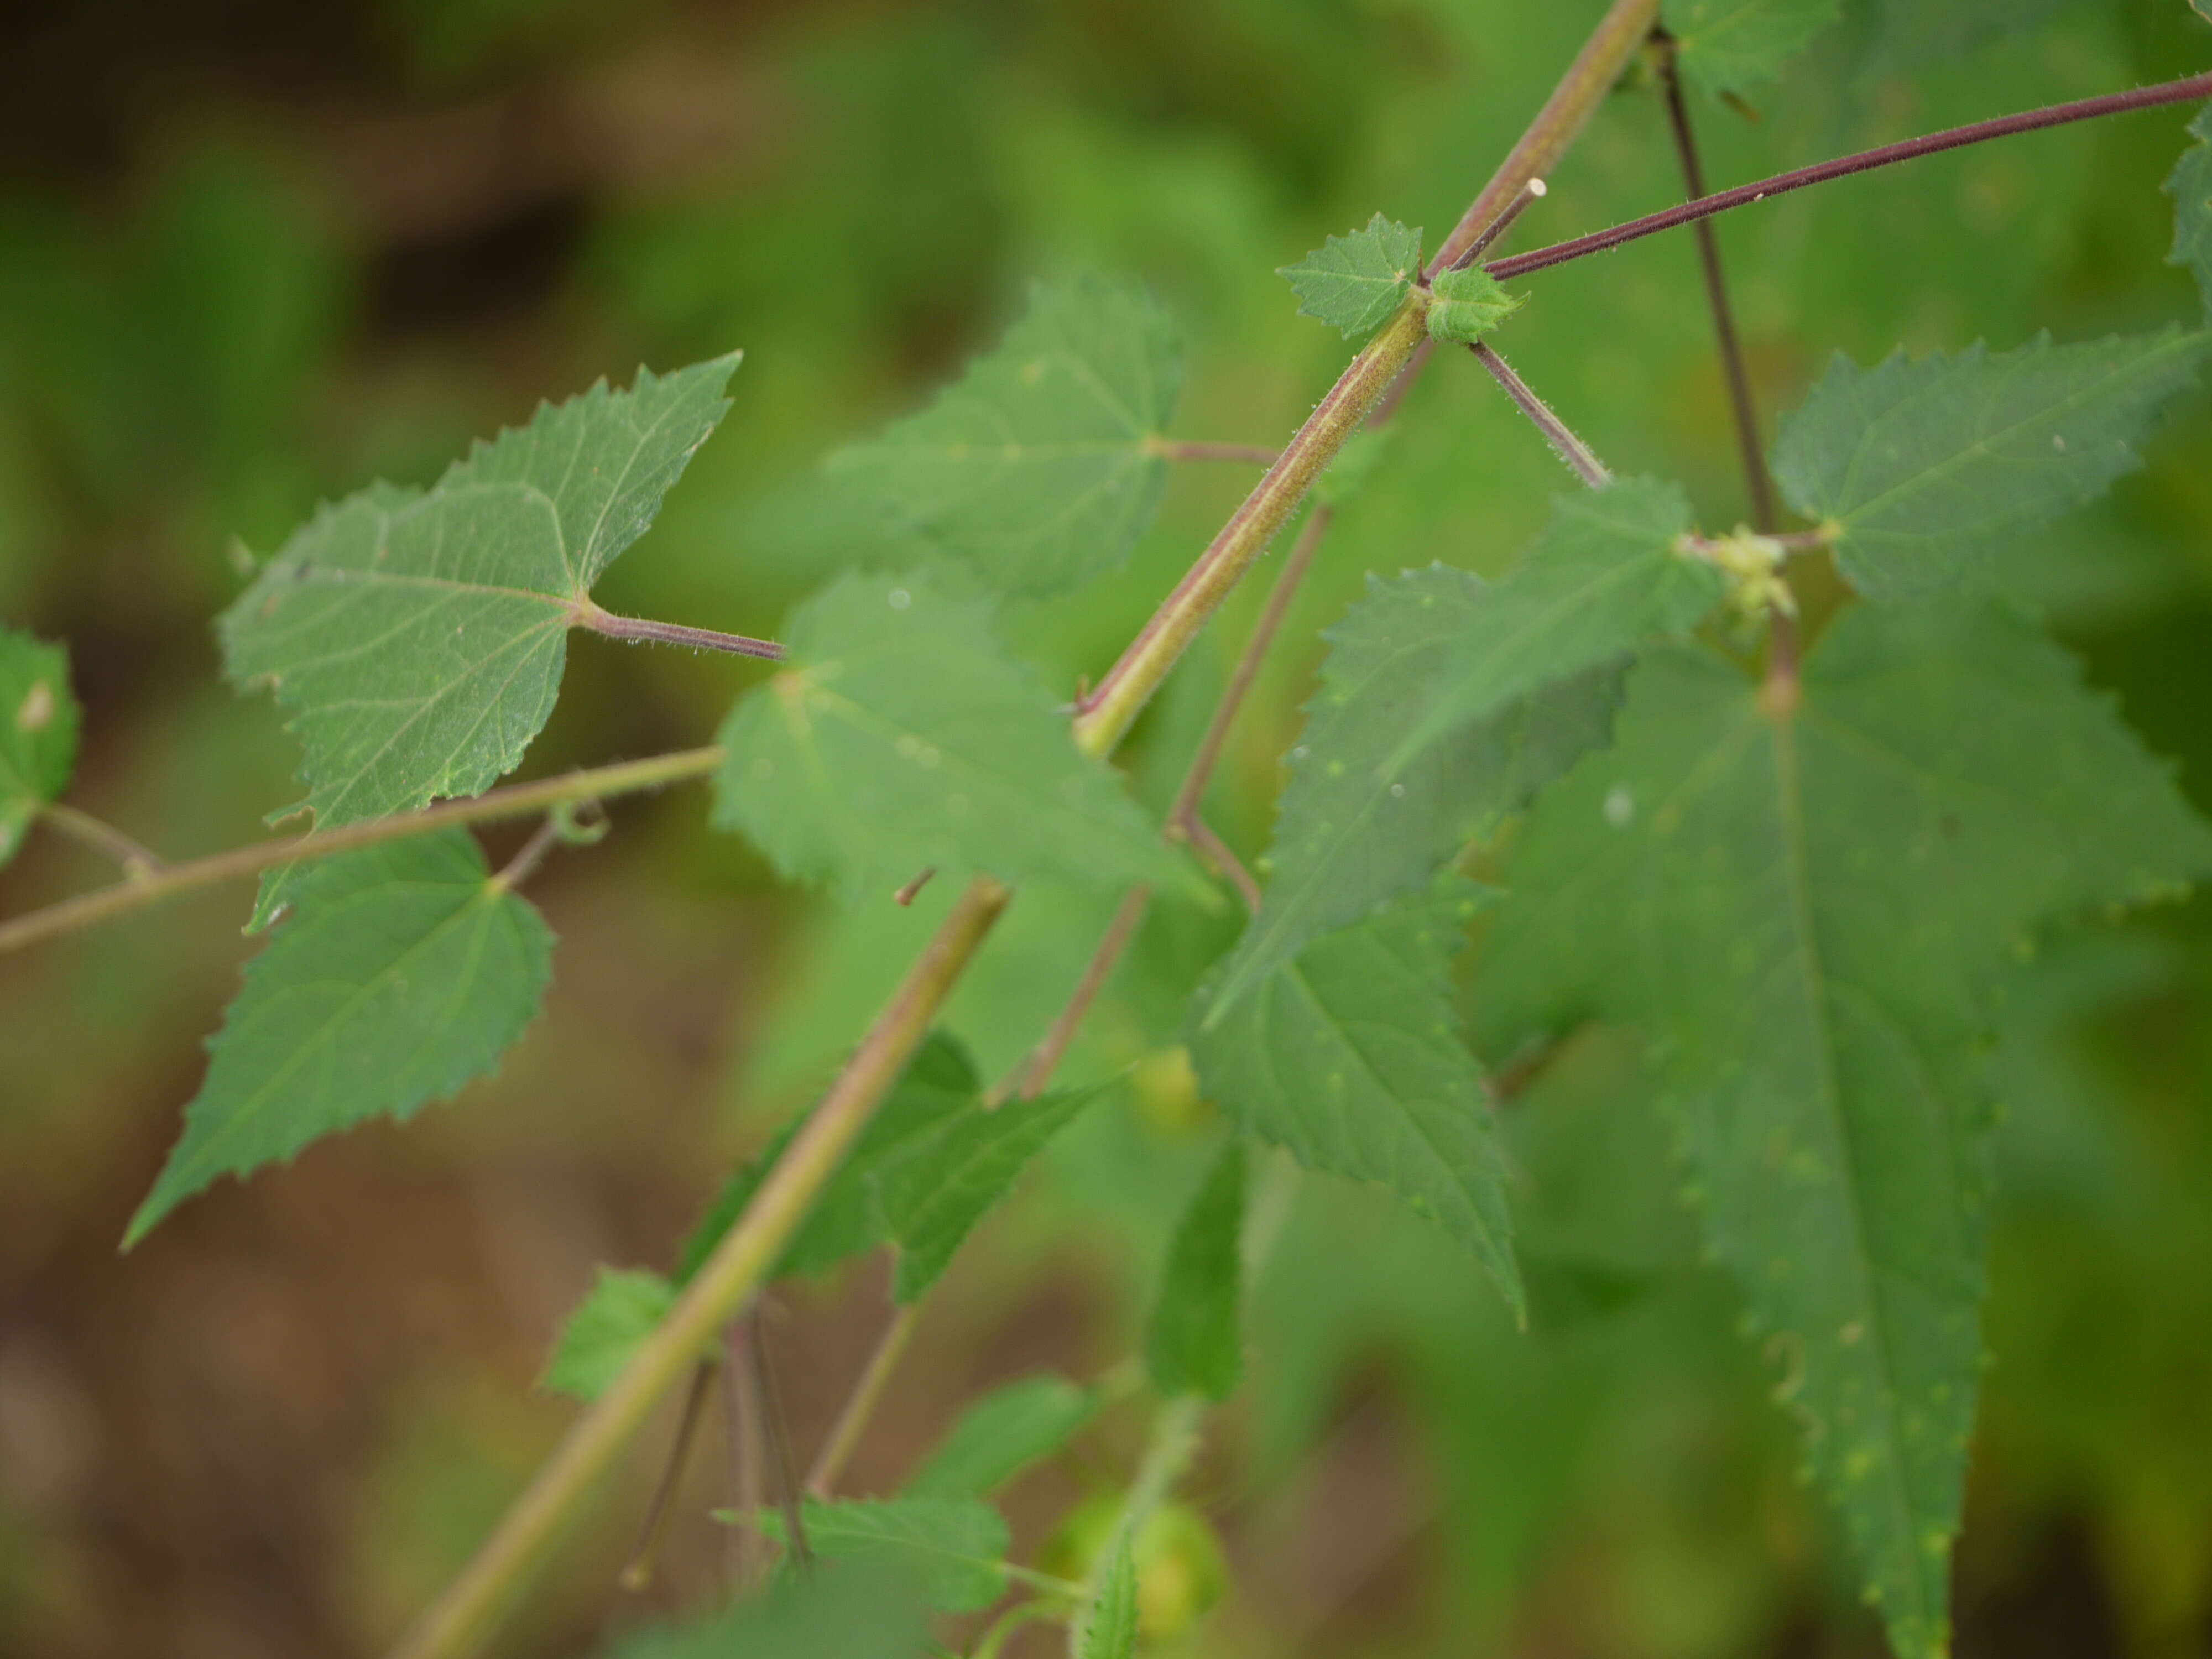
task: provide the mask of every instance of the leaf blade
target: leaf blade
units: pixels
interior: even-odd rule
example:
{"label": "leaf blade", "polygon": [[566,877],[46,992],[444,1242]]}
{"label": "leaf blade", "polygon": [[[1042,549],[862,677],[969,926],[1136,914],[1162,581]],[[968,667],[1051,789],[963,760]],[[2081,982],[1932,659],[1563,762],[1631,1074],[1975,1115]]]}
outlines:
{"label": "leaf blade", "polygon": [[1194,1394],[1218,1402],[1235,1392],[1243,1370],[1243,1339],[1240,1315],[1243,1285],[1242,1237],[1245,1210],[1247,1159],[1242,1141],[1232,1138],[1200,1183],[1172,1238],[1148,1333],[1146,1363],[1155,1387],[1164,1395]]}
{"label": "leaf blade", "polygon": [[1352,339],[1363,337],[1381,325],[1406,298],[1420,270],[1421,230],[1389,219],[1378,210],[1366,226],[1346,236],[1328,236],[1322,247],[1310,252],[1297,263],[1278,269],[1300,299],[1299,315],[1313,316]]}
{"label": "leaf blade", "polygon": [[14,629],[0,626],[0,865],[5,865],[16,852],[34,818],[63,793],[74,769],[82,714],[71,688],[67,650]]}
{"label": "leaf blade", "polygon": [[1040,1375],[1006,1384],[972,1402],[901,1490],[904,1497],[986,1498],[1031,1466],[1058,1451],[1097,1415],[1102,1402],[1097,1394],[1056,1375]]}
{"label": "leaf blade", "polygon": [[2188,269],[2196,280],[2209,319],[2212,319],[2212,104],[2208,104],[2187,130],[2197,142],[2183,154],[2164,185],[2165,191],[2175,199],[2175,237],[2167,262]]}
{"label": "leaf blade", "polygon": [[[996,1602],[1006,1588],[1006,1558],[1011,1541],[1006,1521],[994,1507],[977,1499],[903,1498],[886,1500],[805,1501],[801,1516],[809,1547],[826,1559],[878,1567],[908,1578],[929,1607],[947,1613],[976,1612]],[[783,1516],[771,1510],[759,1517],[763,1531],[781,1539]]]}
{"label": "leaf blade", "polygon": [[1662,11],[1668,32],[1677,39],[1681,72],[1694,84],[1713,94],[1741,92],[1772,79],[1840,15],[1840,0],[1666,0]]}
{"label": "leaf blade", "polygon": [[678,1288],[661,1275],[646,1270],[622,1270],[602,1265],[597,1268],[592,1286],[563,1322],[538,1387],[586,1402],[595,1400],[615,1380],[674,1304]]}

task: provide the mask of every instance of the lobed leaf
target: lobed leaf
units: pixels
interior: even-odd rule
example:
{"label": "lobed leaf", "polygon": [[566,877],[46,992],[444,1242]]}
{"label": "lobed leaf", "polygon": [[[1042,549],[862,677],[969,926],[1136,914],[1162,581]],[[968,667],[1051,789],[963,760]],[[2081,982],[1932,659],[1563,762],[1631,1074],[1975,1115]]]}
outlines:
{"label": "lobed leaf", "polygon": [[1524,1034],[1591,1013],[1643,1028],[1680,1133],[1709,1244],[1738,1279],[1790,1407],[1804,1419],[1812,1474],[1838,1508],[1897,1651],[1918,1657],[1944,1650],[1949,1543],[1956,1528],[1978,1377],[1990,1107],[1983,1072],[1988,983],[2039,921],[2160,896],[2212,863],[2212,836],[2063,653],[2011,613],[1926,603],[1844,614],[1805,664],[1799,702],[1772,697],[1712,652],[1668,647],[1638,665],[1612,749],[1590,756],[1536,805],[1506,871],[1514,894],[1498,908],[1473,995],[1499,1053]]}
{"label": "lobed leaf", "polygon": [[2208,317],[2212,319],[2212,104],[2208,104],[2187,130],[2197,142],[2183,154],[2163,187],[2175,199],[2176,234],[2168,262],[2190,269],[2201,291]]}
{"label": "lobed leaf", "polygon": [[886,1159],[876,1177],[886,1235],[901,1248],[892,1288],[893,1301],[902,1306],[913,1304],[938,1279],[969,1231],[1008,1194],[1030,1160],[1103,1091],[1101,1088],[1062,1091],[946,1118],[903,1147],[896,1159]]}
{"label": "lobed leaf", "polygon": [[1245,1206],[1247,1159],[1242,1139],[1231,1138],[1195,1194],[1171,1241],[1149,1331],[1146,1361],[1153,1384],[1163,1395],[1197,1394],[1218,1402],[1235,1391],[1243,1370],[1243,1337],[1240,1316],[1243,1274],[1241,1249]]}
{"label": "lobed leaf", "polygon": [[210,1066],[201,1090],[186,1109],[184,1134],[128,1228],[123,1246],[131,1247],[177,1205],[224,1173],[241,1175],[295,1153],[314,1139],[379,1115],[405,1121],[427,1101],[448,1097],[471,1079],[489,1073],[538,1012],[550,976],[552,936],[533,908],[491,877],[474,837],[458,829],[363,848],[307,867],[295,889],[300,913],[249,965],[221,1032],[209,1042]]}
{"label": "lobed leaf", "polygon": [[968,1407],[921,1467],[905,1482],[902,1495],[915,1498],[984,1498],[1036,1463],[1057,1452],[1097,1415],[1102,1402],[1097,1393],[1057,1376],[1042,1375],[1019,1380],[987,1394]]}
{"label": "lobed leaf", "polygon": [[738,702],[721,730],[729,757],[716,776],[715,823],[745,833],[787,878],[835,884],[849,896],[882,896],[932,866],[945,878],[983,870],[1007,882],[1055,874],[1089,884],[1163,884],[1217,902],[1193,866],[1168,848],[1109,768],[1077,750],[1065,714],[1030,669],[1008,655],[992,634],[986,601],[951,597],[924,578],[848,574],[804,603],[788,623],[788,665]]}
{"label": "lobed leaf", "polygon": [[[973,1498],[903,1498],[888,1500],[805,1501],[801,1518],[810,1548],[826,1560],[868,1566],[895,1573],[915,1585],[927,1605],[942,1613],[978,1612],[999,1600],[1006,1588],[1006,1559],[1011,1542],[1006,1521],[993,1506]],[[763,1528],[771,1537],[782,1537],[783,1516],[769,1510],[758,1516]]]}
{"label": "lobed leaf", "polygon": [[1340,331],[1346,338],[1361,338],[1380,326],[1404,301],[1421,271],[1421,232],[1376,212],[1366,227],[1346,236],[1328,236],[1322,248],[1310,252],[1298,263],[1278,269],[1301,301],[1299,314],[1312,316]]}
{"label": "lobed leaf", "polygon": [[675,1303],[678,1287],[659,1273],[600,1266],[590,1291],[564,1322],[539,1386],[586,1402],[596,1399],[616,1379]]}
{"label": "lobed leaf", "polygon": [[82,713],[72,690],[65,648],[43,644],[27,634],[0,626],[0,866],[10,860],[42,809],[57,799],[67,785],[74,768]]}
{"label": "lobed leaf", "polygon": [[1800,512],[1838,527],[1837,558],[1844,574],[1867,597],[1888,599],[1966,580],[2029,530],[2099,495],[2117,477],[2141,465],[2136,449],[2164,403],[2193,380],[2211,336],[2169,328],[2156,334],[2061,346],[2044,337],[2017,350],[1992,356],[1978,344],[1960,356],[1909,362],[1900,353],[1867,370],[1838,356],[1799,410],[1785,420],[1771,462],[1786,495]]}
{"label": "lobed leaf", "polygon": [[824,471],[838,489],[855,490],[904,534],[918,537],[1002,592],[1035,597],[1074,590],[1121,563],[1156,512],[1169,468],[1160,444],[1181,388],[1181,348],[1170,318],[1141,285],[1088,276],[1061,284],[1033,287],[1027,313],[994,351],[979,359],[927,410],[894,424],[879,438],[834,453]]}
{"label": "lobed leaf", "polygon": [[1677,40],[1680,73],[1689,82],[1712,94],[1742,92],[1773,78],[1841,13],[1841,0],[1665,0],[1661,11],[1666,29]]}
{"label": "lobed leaf", "polygon": [[1409,768],[1383,769],[1375,763],[1413,730],[1428,726],[1458,641],[1478,635],[1494,588],[1475,574],[1437,564],[1389,580],[1367,579],[1367,596],[1329,630],[1318,693],[1305,707],[1305,731],[1290,752],[1290,773],[1267,857],[1267,893],[1215,983],[1203,1016],[1210,1027],[1225,1019],[1242,998],[1316,938],[1436,876],[1438,867],[1607,736],[1620,674],[1609,666],[1575,673],[1490,716],[1451,729]]}
{"label": "lobed leaf", "polygon": [[1314,941],[1267,976],[1220,1021],[1201,1023],[1191,1049],[1205,1091],[1240,1127],[1288,1151],[1305,1167],[1384,1186],[1474,1255],[1519,1313],[1522,1299],[1510,1242],[1504,1167],[1481,1077],[1459,1033],[1449,970],[1466,923],[1477,908],[1470,884],[1455,879]]}
{"label": "lobed leaf", "polygon": [[[567,631],[584,618],[591,587],[608,564],[646,530],[665,495],[729,406],[721,393],[738,359],[735,353],[661,377],[642,370],[628,392],[598,386],[475,448],[426,492],[378,483],[321,511],[293,536],[219,621],[227,673],[240,688],[270,685],[305,745],[306,806],[321,828],[420,808],[436,798],[477,794],[515,767],[551,712],[564,662]],[[289,874],[276,872],[264,884],[257,923],[270,919]]]}

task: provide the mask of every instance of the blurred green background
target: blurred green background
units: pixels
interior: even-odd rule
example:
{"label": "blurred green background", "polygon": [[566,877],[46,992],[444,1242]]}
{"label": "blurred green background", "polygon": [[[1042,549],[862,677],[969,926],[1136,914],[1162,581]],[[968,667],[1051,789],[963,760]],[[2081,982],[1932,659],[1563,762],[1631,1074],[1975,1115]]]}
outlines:
{"label": "blurred green background", "polygon": [[[177,858],[248,841],[295,792],[276,711],[222,686],[209,620],[313,502],[379,477],[425,483],[471,439],[592,381],[744,347],[731,416],[599,597],[616,610],[756,634],[856,549],[812,476],[823,452],[913,406],[1015,313],[1029,280],[1091,266],[1146,277],[1182,319],[1189,360],[1180,436],[1279,443],[1344,359],[1272,271],[1379,208],[1442,234],[1480,185],[1602,9],[1599,0],[977,0],[957,5],[580,0],[82,0],[16,16],[0,58],[0,616],[70,645],[88,719],[75,800]],[[661,1267],[732,1158],[823,1076],[930,920],[927,909],[844,916],[776,889],[690,792],[618,805],[607,844],[556,860],[531,890],[563,939],[549,1012],[498,1079],[403,1129],[378,1124],[193,1202],[127,1260],[114,1244],[167,1147],[245,952],[243,888],[0,960],[0,1654],[331,1656],[374,1652],[463,1557],[568,1419],[532,1382],[595,1261]],[[1510,1105],[1537,1328],[1516,1335],[1470,1265],[1366,1194],[1308,1182],[1255,1300],[1251,1377],[1211,1437],[1189,1494],[1226,1537],[1236,1587],[1177,1651],[1230,1656],[1872,1656],[1882,1650],[1723,1282],[1699,1261],[1626,1041],[1589,1033]],[[2203,901],[2124,930],[2059,940],[2021,968],[1998,1065],[2008,1094],[1985,1403],[1958,1566],[1959,1652],[2019,1659],[2212,1653],[2212,916]],[[2166,109],[1947,156],[1739,213],[1720,228],[1769,428],[1828,357],[2091,336],[2194,314],[2158,190],[2187,114]],[[1155,988],[1116,984],[1073,1063],[1134,1073],[961,1258],[854,1467],[854,1490],[887,1490],[978,1390],[1041,1367],[1093,1377],[1131,1352],[1165,1231],[1215,1142],[1175,1055],[1176,998],[1224,941],[1220,923],[1163,910],[1139,945]],[[1947,124],[2203,69],[2212,36],[2181,0],[1851,4],[1850,18],[1753,112],[1698,110],[1717,185]],[[1364,578],[1431,560],[1500,569],[1570,480],[1483,376],[1447,358],[1420,384],[1370,486],[1333,534],[1209,805],[1224,835],[1255,856],[1324,628]],[[2201,396],[2170,421],[2147,471],[2017,556],[2019,578],[2208,806],[2212,801],[2212,424]],[[1610,464],[1684,479],[1714,531],[1744,512],[1691,245],[1672,237],[1538,276],[1500,344]],[[653,1590],[612,1589],[658,1450],[643,1450],[517,1627],[513,1652],[582,1654],[631,1622],[715,1595],[720,1450],[708,1448]],[[581,637],[532,774],[703,742],[755,668]],[[1218,466],[1185,473],[1126,573],[1010,626],[1057,685],[1103,669],[1249,480]],[[1041,1033],[1105,920],[1092,900],[1026,894],[953,1021],[995,1072]],[[1656,96],[1632,84],[1609,101],[1516,240],[1528,246],[1664,205],[1680,191]],[[885,1314],[874,1268],[782,1294],[773,1340],[802,1452],[819,1439]],[[1138,735],[1138,785],[1162,800],[1261,597],[1241,593]],[[1012,1496],[1021,1540],[1127,1469],[1144,1418],[1125,1406]],[[0,878],[6,915],[106,878],[81,848],[40,838]]]}

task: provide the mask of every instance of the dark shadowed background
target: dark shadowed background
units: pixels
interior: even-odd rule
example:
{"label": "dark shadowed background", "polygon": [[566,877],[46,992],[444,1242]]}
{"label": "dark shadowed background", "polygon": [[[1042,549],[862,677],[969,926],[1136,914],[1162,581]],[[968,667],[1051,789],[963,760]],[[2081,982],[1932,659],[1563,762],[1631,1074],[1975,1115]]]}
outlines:
{"label": "dark shadowed background", "polygon": [[[379,477],[425,483],[470,440],[592,382],[744,347],[731,416],[599,596],[614,610],[757,634],[845,556],[811,480],[819,454],[914,404],[1004,325],[1030,279],[1091,267],[1146,278],[1181,318],[1188,346],[1183,436],[1279,443],[1346,355],[1272,272],[1379,208],[1440,234],[1472,197],[1602,8],[1598,0],[987,0],[943,5],[583,0],[79,0],[20,12],[0,52],[0,617],[69,644],[88,716],[74,799],[173,857],[239,844],[294,795],[295,748],[271,704],[222,686],[210,620],[313,503]],[[731,1161],[823,1077],[904,958],[912,919],[852,921],[777,887],[690,789],[618,804],[605,846],[556,858],[531,887],[562,939],[548,1013],[494,1083],[193,1200],[127,1259],[115,1244],[170,1143],[244,955],[242,887],[0,960],[0,1654],[311,1659],[374,1653],[466,1554],[570,1415],[532,1382],[595,1262],[661,1267]],[[1209,1442],[1189,1494],[1224,1533],[1235,1587],[1177,1652],[1323,1659],[1467,1653],[1620,1659],[1875,1655],[1881,1650],[1725,1286],[1698,1262],[1627,1044],[1591,1033],[1510,1109],[1550,1259],[1576,1263],[1521,1336],[1468,1264],[1364,1194],[1309,1182],[1256,1297],[1251,1379]],[[1958,1571],[1962,1656],[2180,1659],[2212,1644],[2212,914],[2203,901],[2024,963],[2011,1042],[1985,1402]],[[2143,328],[2194,311],[2160,194],[2187,113],[2166,109],[1948,156],[1740,213],[1721,228],[1769,425],[1827,359]],[[1200,1171],[1209,1113],[1175,1059],[1176,1012],[1117,992],[1073,1063],[1132,1078],[974,1241],[937,1297],[850,1484],[885,1490],[979,1389],[1044,1366],[1089,1378],[1129,1353],[1166,1227]],[[1854,17],[1753,112],[1699,109],[1718,184],[1936,126],[2204,68],[2212,37],[2179,0],[1944,1],[1966,49],[1934,57]],[[1255,854],[1324,628],[1375,568],[1504,565],[1570,480],[1471,364],[1440,360],[1300,601],[1212,804],[1223,833]],[[2194,794],[2212,805],[2212,422],[2199,396],[2167,424],[2148,470],[2021,555],[2027,585]],[[1692,247],[1670,237],[1535,278],[1504,343],[1517,365],[1616,467],[1682,477],[1715,530],[1743,513]],[[721,1453],[709,1438],[657,1587],[627,1599],[611,1585],[666,1434],[659,1430],[518,1626],[509,1652],[582,1655],[627,1623],[716,1593]],[[563,700],[528,775],[703,743],[755,667],[577,637]],[[1060,686],[1103,668],[1249,481],[1219,467],[1183,475],[1125,574],[1015,621],[1018,641]],[[1518,238],[1527,246],[1661,206],[1680,193],[1656,99],[1634,86],[1613,98]],[[803,1452],[817,1441],[884,1316],[875,1267],[781,1293],[771,1336]],[[1052,965],[1086,955],[1103,915],[1042,914],[1010,928],[954,1022],[994,1066],[1042,1030]],[[1124,1409],[1012,1494],[1021,1540],[1128,1465],[1143,1420]],[[1203,714],[1255,606],[1241,594],[1139,736],[1136,767]],[[2,915],[108,878],[80,848],[39,837],[0,878]],[[1162,926],[1142,947],[1176,961],[1219,945]]]}

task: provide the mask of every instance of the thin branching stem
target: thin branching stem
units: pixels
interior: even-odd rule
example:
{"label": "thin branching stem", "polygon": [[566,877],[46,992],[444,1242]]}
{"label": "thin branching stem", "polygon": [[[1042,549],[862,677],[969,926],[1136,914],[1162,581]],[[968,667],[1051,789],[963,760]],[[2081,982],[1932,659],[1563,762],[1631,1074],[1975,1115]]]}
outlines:
{"label": "thin branching stem", "polygon": [[729,1569],[734,1594],[743,1595],[762,1582],[765,1563],[765,1539],[759,1526],[765,1493],[764,1434],[759,1395],[749,1351],[750,1328],[742,1312],[726,1322],[723,1334],[722,1391],[725,1407],[726,1468],[732,1510],[729,1538]]}
{"label": "thin branching stem", "polygon": [[558,817],[550,814],[494,878],[495,884],[502,890],[513,890],[528,880],[556,847],[563,841],[563,827]]}
{"label": "thin branching stem", "polygon": [[919,1325],[920,1301],[896,1309],[806,1476],[805,1490],[808,1496],[823,1500],[830,1499]]}
{"label": "thin branching stem", "polygon": [[1612,475],[1594,453],[1533,392],[1512,368],[1486,342],[1470,343],[1469,351],[1497,380],[1519,408],[1538,428],[1554,452],[1593,489],[1605,488]]}
{"label": "thin branching stem", "polygon": [[663,644],[774,661],[783,660],[786,649],[778,642],[686,625],[614,616],[586,600],[579,611],[579,624],[592,632],[624,641]]}
{"label": "thin branching stem", "polygon": [[716,1380],[716,1366],[703,1359],[695,1366],[667,1458],[649,1502],[635,1545],[617,1580],[625,1590],[639,1594],[650,1587],[659,1547],[665,1533],[703,1407]]}
{"label": "thin branching stem", "polygon": [[791,1435],[767,1344],[763,1300],[757,1295],[736,1322],[744,1326],[754,1391],[759,1404],[769,1472],[773,1477],[773,1496],[783,1519],[787,1558],[802,1571],[811,1569],[813,1559],[805,1528],[802,1499]]}
{"label": "thin branching stem", "polygon": [[1490,263],[1486,269],[1503,282],[1614,248],[1631,241],[1768,198],[1850,175],[1973,144],[2075,122],[2161,106],[2212,99],[2212,71],[2121,93],[2081,100],[1954,128],[1822,162],[1719,192],[1587,235]]}
{"label": "thin branching stem", "polygon": [[202,859],[167,865],[146,874],[0,922],[0,955],[219,883],[459,825],[526,816],[561,805],[637,793],[708,775],[720,765],[726,752],[717,745],[566,774],[557,777],[495,789],[475,798],[221,853]]}
{"label": "thin branching stem", "polygon": [[[1751,507],[1753,526],[1762,533],[1772,534],[1780,525],[1772,483],[1765,462],[1755,403],[1729,295],[1714,228],[1710,219],[1700,219],[1694,225],[1702,276],[1730,404],[1734,426]],[[1694,200],[1706,194],[1702,166],[1678,70],[1674,42],[1662,41],[1658,56],[1665,106],[1687,195]]]}
{"label": "thin branching stem", "polygon": [[1133,938],[1149,905],[1152,889],[1140,884],[1126,893],[1068,1002],[1064,1006],[1044,1037],[1020,1066],[1011,1091],[1025,1100],[1041,1095],[1067,1050],[1078,1030]]}
{"label": "thin branching stem", "polygon": [[163,867],[163,862],[155,854],[123,831],[89,813],[62,802],[47,803],[39,809],[39,819],[53,830],[115,862],[132,881],[142,881]]}
{"label": "thin branching stem", "polygon": [[1450,269],[1462,270],[1473,264],[1494,245],[1528,207],[1548,193],[1547,186],[1542,179],[1531,179],[1498,216],[1457,258]]}

